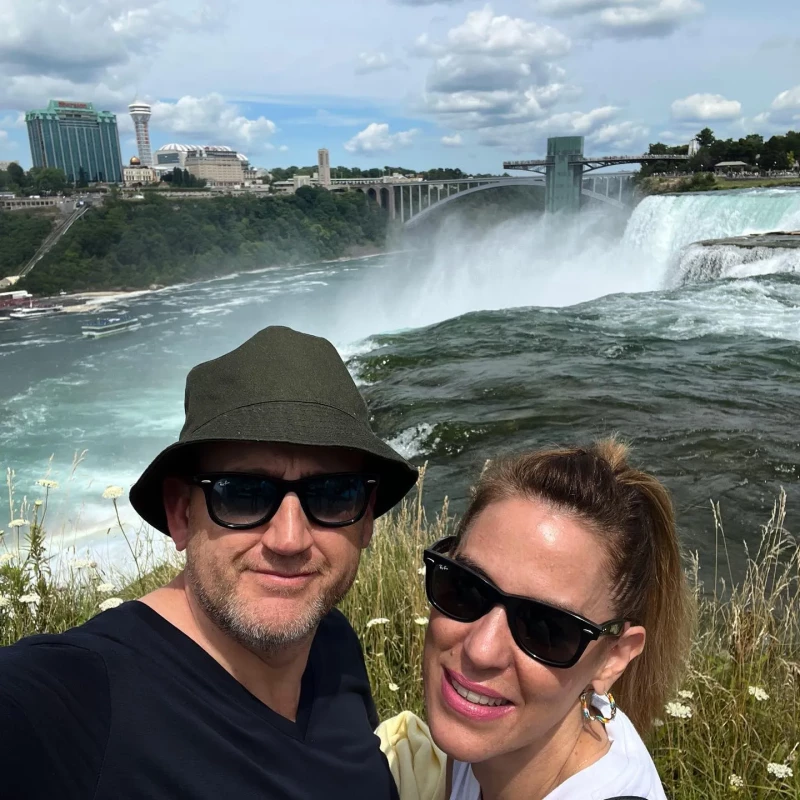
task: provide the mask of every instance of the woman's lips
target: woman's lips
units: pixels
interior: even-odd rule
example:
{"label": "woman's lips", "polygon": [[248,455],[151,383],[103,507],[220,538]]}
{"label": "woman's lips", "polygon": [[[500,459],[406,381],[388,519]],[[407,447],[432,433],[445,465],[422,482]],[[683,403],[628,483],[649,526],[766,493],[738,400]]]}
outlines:
{"label": "woman's lips", "polygon": [[458,673],[445,669],[442,676],[441,689],[443,699],[446,705],[459,714],[471,720],[485,721],[497,719],[510,713],[514,710],[514,704],[499,694],[487,688],[466,679]]}

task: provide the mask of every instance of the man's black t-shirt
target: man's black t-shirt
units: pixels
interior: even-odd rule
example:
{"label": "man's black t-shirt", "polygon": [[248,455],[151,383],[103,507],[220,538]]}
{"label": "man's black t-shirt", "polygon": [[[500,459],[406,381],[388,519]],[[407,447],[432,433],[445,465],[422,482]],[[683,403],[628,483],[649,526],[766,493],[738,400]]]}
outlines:
{"label": "man's black t-shirt", "polygon": [[397,799],[397,793],[387,764],[373,733],[377,720],[359,642],[347,620],[336,610],[323,619],[314,640],[303,681],[296,723],[278,715],[251,694],[198,645],[146,605],[130,601],[64,634],[31,637],[0,651],[0,796],[5,800],[119,800],[154,798],[175,798],[227,800],[340,798]]}

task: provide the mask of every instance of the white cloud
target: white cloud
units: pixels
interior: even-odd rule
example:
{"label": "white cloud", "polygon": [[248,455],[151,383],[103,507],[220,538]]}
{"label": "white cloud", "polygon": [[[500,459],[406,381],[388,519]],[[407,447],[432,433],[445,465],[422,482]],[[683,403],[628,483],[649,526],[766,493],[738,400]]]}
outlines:
{"label": "white cloud", "polygon": [[460,133],[457,133],[451,136],[443,136],[441,140],[442,146],[454,148],[463,146],[463,141]]}
{"label": "white cloud", "polygon": [[207,16],[202,7],[179,14],[171,13],[167,0],[106,0],[96,3],[85,0],[5,0],[0,11],[0,61],[5,71],[13,75],[47,76],[79,82],[101,81],[110,69],[123,67],[136,55],[152,54],[162,41],[177,30],[195,29],[207,24]]}
{"label": "white cloud", "polygon": [[619,152],[627,148],[640,152],[644,150],[645,140],[649,133],[649,129],[641,124],[629,121],[614,123],[608,123],[589,135],[588,142],[594,145],[602,145],[607,146],[613,151]]}
{"label": "white cloud", "polygon": [[422,100],[422,110],[440,117],[442,124],[457,128],[479,128],[518,123],[544,117],[559,101],[576,96],[580,92],[565,82],[565,71],[553,62],[566,55],[571,49],[570,39],[552,27],[505,15],[495,15],[489,5],[481,10],[470,12],[463,23],[449,30],[443,41],[434,42],[425,34],[417,40],[415,53],[433,59]]}
{"label": "white cloud", "polygon": [[719,94],[695,94],[685,98],[676,100],[671,105],[672,116],[677,120],[692,121],[732,120],[741,116],[742,110],[741,102],[734,100],[730,100]]}
{"label": "white cloud", "polygon": [[621,38],[652,37],[661,37],[669,35],[686,22],[704,11],[704,5],[698,0],[539,0],[537,5],[543,12],[556,16],[575,16],[592,14],[596,16],[591,31]]}
{"label": "white cloud", "polygon": [[757,126],[774,130],[784,126],[793,126],[800,121],[800,85],[793,88],[786,90],[778,94],[771,103],[769,111],[757,115],[753,121]]}
{"label": "white cloud", "polygon": [[226,102],[222,96],[215,92],[203,97],[184,96],[174,103],[157,101],[152,106],[151,128],[174,134],[177,139],[191,143],[225,145],[241,149],[247,153],[273,149],[269,139],[277,130],[276,125],[270,120],[262,116],[252,119],[243,115],[235,104]]}
{"label": "white cloud", "polygon": [[396,66],[396,62],[384,52],[380,51],[366,51],[359,54],[357,64],[355,70],[357,74],[367,74],[385,70]]}
{"label": "white cloud", "polygon": [[389,125],[385,123],[377,123],[373,122],[347,142],[344,147],[349,153],[363,155],[371,155],[390,152],[398,148],[410,146],[419,131],[414,129],[391,134]]}
{"label": "white cloud", "polygon": [[614,106],[603,106],[587,112],[575,111],[558,113],[538,120],[492,128],[485,128],[479,131],[478,143],[487,146],[498,147],[516,153],[540,150],[544,138],[552,136],[591,136],[607,126],[618,114],[620,109]]}

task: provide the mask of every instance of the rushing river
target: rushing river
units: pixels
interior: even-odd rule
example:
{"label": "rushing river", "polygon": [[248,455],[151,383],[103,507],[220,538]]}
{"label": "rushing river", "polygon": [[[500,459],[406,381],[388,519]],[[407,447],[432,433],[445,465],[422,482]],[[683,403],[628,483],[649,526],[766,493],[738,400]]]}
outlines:
{"label": "rushing river", "polygon": [[[523,448],[584,441],[615,431],[633,443],[639,463],[661,476],[674,492],[685,542],[709,565],[716,542],[710,500],[719,501],[734,562],[741,561],[742,539],[754,546],[781,486],[788,491],[790,514],[800,507],[797,466],[800,456],[800,251],[764,252],[758,258],[690,246],[698,240],[800,227],[800,191],[757,190],[747,192],[650,198],[638,206],[621,235],[605,217],[587,213],[574,228],[542,218],[519,219],[479,235],[450,219],[425,257],[409,255],[272,270],[164,290],[124,301],[143,322],[142,329],[99,341],[80,338],[81,314],[0,324],[0,464],[15,469],[16,500],[42,496],[34,480],[47,475],[61,484],[51,495],[48,518],[54,549],[70,543],[116,559],[121,552],[119,535],[106,536],[115,510],[101,495],[107,484],[129,487],[153,455],[176,436],[181,426],[183,381],[189,367],[231,349],[266,324],[286,324],[331,338],[349,360],[371,405],[378,430],[416,462],[430,462],[426,492],[431,510],[448,494],[458,510],[486,457]],[[122,520],[134,520],[132,509],[121,501]],[[7,518],[7,501],[0,501],[0,519]],[[73,469],[74,456],[85,451],[80,464]]]}

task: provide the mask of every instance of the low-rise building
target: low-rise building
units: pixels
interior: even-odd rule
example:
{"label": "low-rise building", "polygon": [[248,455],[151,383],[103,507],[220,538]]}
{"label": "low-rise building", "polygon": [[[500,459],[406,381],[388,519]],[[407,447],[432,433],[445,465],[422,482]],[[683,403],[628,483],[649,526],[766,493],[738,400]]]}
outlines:
{"label": "low-rise building", "polygon": [[220,149],[205,147],[187,153],[185,161],[185,169],[195,177],[206,181],[206,185],[210,187],[219,186],[235,186],[244,184],[246,173],[238,153],[229,149]]}
{"label": "low-rise building", "polygon": [[142,165],[138,157],[132,157],[130,161],[129,165],[123,168],[123,182],[126,187],[141,186],[159,182],[159,177],[155,170],[151,167]]}

